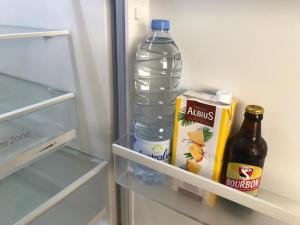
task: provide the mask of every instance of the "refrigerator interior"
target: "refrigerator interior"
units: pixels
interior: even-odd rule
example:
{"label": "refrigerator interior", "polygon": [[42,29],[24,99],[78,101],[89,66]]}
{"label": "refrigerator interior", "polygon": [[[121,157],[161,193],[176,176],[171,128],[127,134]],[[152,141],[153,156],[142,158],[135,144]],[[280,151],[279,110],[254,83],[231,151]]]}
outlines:
{"label": "refrigerator interior", "polygon": [[[113,137],[113,90],[112,86],[113,78],[111,73],[112,69],[111,56],[111,28],[110,1],[104,0],[98,1],[94,0],[88,1],[55,0],[51,1],[43,0],[37,2],[33,0],[22,2],[15,0],[9,1],[1,0],[0,5],[4,12],[0,16],[0,24],[9,26],[26,27],[45,29],[64,29],[69,30],[71,35],[70,39],[65,37],[45,38],[32,38],[13,40],[4,40],[0,42],[0,66],[1,72],[39,83],[61,90],[75,92],[80,132],[80,148],[103,159],[110,159],[110,150]],[[105,118],[98,115],[106,115]]]}
{"label": "refrigerator interior", "polygon": [[[183,66],[181,83],[183,88],[196,90],[213,91],[221,89],[228,89],[239,102],[233,130],[238,131],[243,117],[243,111],[246,104],[258,104],[265,107],[265,115],[262,124],[262,134],[268,144],[268,153],[264,168],[262,187],[267,190],[300,202],[300,176],[298,172],[300,168],[298,160],[300,153],[297,134],[299,125],[298,114],[300,106],[297,102],[300,96],[299,79],[300,47],[298,39],[300,32],[300,3],[296,1],[239,1],[233,0],[227,1],[167,0],[163,1],[155,0],[127,0],[125,4],[125,41],[128,83],[128,93],[129,98],[128,121],[132,121],[133,97],[132,89],[133,77],[132,67],[134,56],[137,46],[150,32],[149,27],[152,18],[165,18],[171,21],[170,32],[182,54]],[[168,224],[171,220],[175,225],[181,216],[163,217],[158,223],[154,218],[158,215],[163,215],[168,212],[158,205],[143,198],[132,198],[132,206],[131,219],[137,224]],[[151,214],[146,221],[144,218],[147,214]]]}
{"label": "refrigerator interior", "polygon": [[[58,0],[50,1],[46,0],[38,1],[30,0],[25,2],[0,0],[0,6],[3,11],[0,16],[0,25],[22,27],[50,30],[65,30],[70,31],[70,36],[42,37],[7,40],[0,40],[0,72],[11,75],[59,90],[75,93],[75,101],[77,121],[77,140],[70,145],[104,160],[111,160],[111,145],[114,133],[113,86],[112,66],[111,11],[111,2],[107,0],[99,1],[95,0],[87,1]],[[111,169],[104,171],[106,178],[102,183],[98,190],[101,194],[95,196],[95,200],[101,198],[101,212],[91,212],[87,218],[92,219],[91,224],[96,223],[105,215],[105,221],[115,222],[114,184],[112,177]],[[51,212],[35,223],[43,224],[57,214]],[[83,193],[76,196],[76,204],[81,200]],[[103,203],[107,213],[101,213]],[[73,213],[80,210],[78,206]],[[59,217],[56,223],[61,223]],[[95,190],[96,185],[92,185]]]}

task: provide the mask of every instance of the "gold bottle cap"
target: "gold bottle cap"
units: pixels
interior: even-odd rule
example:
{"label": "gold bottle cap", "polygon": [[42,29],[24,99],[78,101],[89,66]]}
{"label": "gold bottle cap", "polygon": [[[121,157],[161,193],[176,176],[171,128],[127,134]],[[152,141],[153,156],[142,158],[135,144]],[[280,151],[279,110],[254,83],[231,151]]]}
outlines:
{"label": "gold bottle cap", "polygon": [[256,105],[247,105],[246,108],[246,112],[250,113],[251,114],[260,115],[264,114],[264,108],[260,106]]}

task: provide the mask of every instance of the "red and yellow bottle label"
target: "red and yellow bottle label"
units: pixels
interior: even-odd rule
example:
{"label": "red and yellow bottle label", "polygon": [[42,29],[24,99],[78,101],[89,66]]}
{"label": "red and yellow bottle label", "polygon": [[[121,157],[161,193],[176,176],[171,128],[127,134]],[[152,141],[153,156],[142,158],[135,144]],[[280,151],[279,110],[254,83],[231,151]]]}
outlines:
{"label": "red and yellow bottle label", "polygon": [[245,164],[235,163],[228,163],[225,182],[225,185],[236,189],[250,194],[256,196],[257,194],[261,179],[262,172],[262,168]]}

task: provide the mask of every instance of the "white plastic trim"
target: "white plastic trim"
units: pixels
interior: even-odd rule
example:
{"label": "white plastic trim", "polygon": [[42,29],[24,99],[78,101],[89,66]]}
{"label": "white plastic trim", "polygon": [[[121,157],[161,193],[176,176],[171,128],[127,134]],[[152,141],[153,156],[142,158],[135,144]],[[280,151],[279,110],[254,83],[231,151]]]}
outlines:
{"label": "white plastic trim", "polygon": [[5,113],[0,115],[0,123],[9,120],[11,120],[17,117],[33,112],[58,103],[71,99],[75,97],[75,94],[73,93],[69,93],[53,98],[24,107]]}
{"label": "white plastic trim", "polygon": [[25,151],[12,159],[0,165],[0,179],[1,179],[22,168],[28,163],[42,156],[51,151],[55,151],[59,148],[56,148],[72,140],[76,135],[75,129],[73,129],[45,143],[27,151]]}
{"label": "white plastic trim", "polygon": [[17,39],[28,38],[43,37],[47,37],[60,36],[69,35],[70,33],[70,31],[68,30],[56,30],[52,31],[36,31],[28,32],[14,33],[4,34],[0,34],[0,40]]}

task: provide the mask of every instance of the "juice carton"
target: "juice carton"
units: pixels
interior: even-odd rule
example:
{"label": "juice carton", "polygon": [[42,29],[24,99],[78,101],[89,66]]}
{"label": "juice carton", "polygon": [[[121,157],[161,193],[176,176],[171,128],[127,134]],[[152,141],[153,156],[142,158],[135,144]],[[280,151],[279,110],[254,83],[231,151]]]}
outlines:
{"label": "juice carton", "polygon": [[[213,180],[219,182],[221,174],[225,145],[229,135],[237,102],[231,98],[231,94],[227,92],[217,92],[217,96],[204,93],[200,93],[188,91],[177,97],[176,102],[175,127],[174,132],[172,156],[172,164],[182,168],[193,173]],[[179,181],[177,185],[178,190],[189,193],[195,197],[202,199],[206,203],[212,207],[215,203],[216,196],[212,193],[206,192],[194,185]]]}

